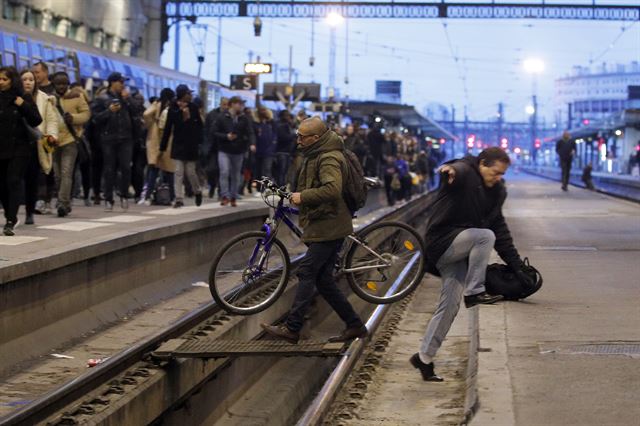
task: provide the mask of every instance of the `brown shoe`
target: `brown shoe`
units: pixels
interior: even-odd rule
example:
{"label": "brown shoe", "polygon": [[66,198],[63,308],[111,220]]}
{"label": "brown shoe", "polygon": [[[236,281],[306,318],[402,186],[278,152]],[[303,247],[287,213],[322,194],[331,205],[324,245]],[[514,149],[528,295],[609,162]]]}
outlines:
{"label": "brown shoe", "polygon": [[232,207],[236,207],[237,206],[236,199],[232,198],[230,201],[230,203]]}
{"label": "brown shoe", "polygon": [[225,206],[229,204],[229,199],[227,197],[223,197],[221,200],[220,204],[221,206]]}
{"label": "brown shoe", "polygon": [[300,334],[298,332],[294,332],[288,329],[289,328],[285,325],[276,326],[263,323],[261,323],[261,326],[268,335],[281,339],[282,339],[294,344],[297,344],[300,338]]}
{"label": "brown shoe", "polygon": [[363,338],[368,335],[368,331],[365,325],[358,327],[354,327],[345,329],[340,335],[331,337],[327,340],[330,342],[343,342],[355,339],[356,338]]}

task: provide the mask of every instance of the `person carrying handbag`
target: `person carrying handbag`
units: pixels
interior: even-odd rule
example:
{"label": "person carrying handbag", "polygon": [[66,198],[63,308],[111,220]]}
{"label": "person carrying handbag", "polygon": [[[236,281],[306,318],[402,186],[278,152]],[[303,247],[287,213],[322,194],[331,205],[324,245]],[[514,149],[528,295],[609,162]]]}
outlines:
{"label": "person carrying handbag", "polygon": [[59,132],[58,145],[53,155],[53,165],[58,193],[58,202],[57,211],[58,217],[66,217],[71,211],[71,194],[73,175],[76,159],[78,155],[78,142],[82,135],[84,125],[90,118],[90,112],[88,104],[80,94],[69,90],[69,78],[66,72],[56,72],[52,78],[56,93],[56,107],[59,113]]}

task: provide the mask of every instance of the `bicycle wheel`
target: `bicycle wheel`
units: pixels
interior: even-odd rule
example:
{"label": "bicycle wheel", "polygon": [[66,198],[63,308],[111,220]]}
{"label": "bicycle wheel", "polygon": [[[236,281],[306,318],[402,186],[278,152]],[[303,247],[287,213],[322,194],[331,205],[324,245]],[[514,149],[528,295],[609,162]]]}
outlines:
{"label": "bicycle wheel", "polygon": [[284,290],[287,284],[290,270],[290,261],[288,253],[282,242],[277,239],[272,239],[270,245],[266,245],[266,233],[257,231],[242,233],[225,244],[217,254],[210,269],[209,278],[209,288],[216,303],[228,312],[243,315],[247,315],[261,312],[273,304]]}
{"label": "bicycle wheel", "polygon": [[364,229],[356,235],[357,241],[353,242],[346,256],[344,269],[350,286],[357,295],[370,303],[383,304],[391,303],[399,300],[411,293],[420,283],[424,274],[424,242],[415,229],[408,225],[400,222],[385,221],[370,226]]}

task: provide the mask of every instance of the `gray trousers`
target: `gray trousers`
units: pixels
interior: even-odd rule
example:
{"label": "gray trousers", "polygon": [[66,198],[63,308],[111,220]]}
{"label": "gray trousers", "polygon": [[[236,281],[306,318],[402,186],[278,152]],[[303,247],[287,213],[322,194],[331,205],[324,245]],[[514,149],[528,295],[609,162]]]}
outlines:
{"label": "gray trousers", "polygon": [[189,161],[175,160],[175,165],[174,186],[176,201],[183,201],[184,195],[184,187],[183,183],[185,174],[190,184],[194,194],[197,194],[201,192],[200,183],[196,171],[196,161]]}
{"label": "gray trousers", "polygon": [[69,208],[71,204],[70,200],[72,187],[73,175],[75,168],[75,164],[78,150],[77,143],[73,142],[56,148],[53,154],[53,167],[58,193],[58,200],[60,204],[66,208]]}
{"label": "gray trousers", "polygon": [[495,235],[490,229],[469,228],[459,234],[438,261],[436,265],[441,274],[442,280],[442,289],[438,306],[427,327],[420,350],[421,354],[432,358],[436,354],[448,332],[459,310],[460,303],[463,295],[468,296],[479,294],[485,291],[484,286],[487,266],[495,241]]}

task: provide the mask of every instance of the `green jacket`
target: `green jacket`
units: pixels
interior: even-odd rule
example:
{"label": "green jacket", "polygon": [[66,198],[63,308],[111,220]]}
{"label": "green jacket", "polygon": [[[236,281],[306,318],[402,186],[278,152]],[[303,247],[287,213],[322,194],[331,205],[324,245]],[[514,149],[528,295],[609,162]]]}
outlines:
{"label": "green jacket", "polygon": [[352,216],[342,196],[342,172],[345,161],[343,153],[344,146],[342,138],[333,131],[327,131],[317,142],[310,146],[303,148],[299,148],[303,156],[303,163],[298,176],[297,191],[301,193],[301,200],[299,220],[300,225],[303,229],[303,242],[315,242],[330,241],[344,238],[353,232]]}

